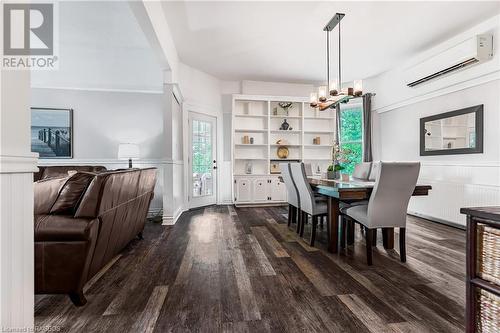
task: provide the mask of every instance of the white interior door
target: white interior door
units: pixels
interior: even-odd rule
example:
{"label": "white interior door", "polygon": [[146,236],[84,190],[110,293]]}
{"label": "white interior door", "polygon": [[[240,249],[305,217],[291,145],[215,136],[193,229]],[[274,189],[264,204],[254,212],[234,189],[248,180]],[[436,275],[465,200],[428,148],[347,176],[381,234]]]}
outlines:
{"label": "white interior door", "polygon": [[216,203],[217,170],[216,157],[216,119],[217,118],[193,112],[189,112],[189,122],[188,120],[190,130],[189,159],[188,161],[190,173],[190,186],[189,203],[190,208],[200,207]]}

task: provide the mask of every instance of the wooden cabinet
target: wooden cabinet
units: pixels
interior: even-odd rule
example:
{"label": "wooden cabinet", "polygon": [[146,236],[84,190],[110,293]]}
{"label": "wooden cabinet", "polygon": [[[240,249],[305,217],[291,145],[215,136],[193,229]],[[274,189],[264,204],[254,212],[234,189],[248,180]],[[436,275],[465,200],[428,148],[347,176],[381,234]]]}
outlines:
{"label": "wooden cabinet", "polygon": [[461,213],[467,215],[466,258],[466,333],[479,332],[497,332],[500,325],[500,284],[500,242],[500,207],[483,207],[481,208],[462,208]]}
{"label": "wooden cabinet", "polygon": [[270,180],[270,199],[273,201],[286,201],[286,193],[285,184],[278,178],[274,178]]}
{"label": "wooden cabinet", "polygon": [[239,179],[235,179],[235,186],[234,190],[235,194],[235,201],[244,202],[251,202],[252,200],[252,186],[253,182],[251,179],[247,178],[237,178]]}
{"label": "wooden cabinet", "polygon": [[269,193],[268,186],[269,180],[266,178],[255,178],[253,182],[253,202],[259,203],[261,202],[265,202],[269,201]]}
{"label": "wooden cabinet", "polygon": [[251,205],[268,204],[279,204],[286,203],[286,190],[284,185],[277,176],[264,176],[260,175],[256,176],[248,175],[250,176],[234,176],[234,203],[238,205],[241,204]]}

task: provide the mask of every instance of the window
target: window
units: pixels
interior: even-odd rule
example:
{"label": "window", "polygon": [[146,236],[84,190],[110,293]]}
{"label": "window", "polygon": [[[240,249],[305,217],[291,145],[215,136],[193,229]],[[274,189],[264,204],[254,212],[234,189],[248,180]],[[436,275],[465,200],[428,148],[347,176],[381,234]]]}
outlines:
{"label": "window", "polygon": [[362,104],[349,104],[341,105],[340,118],[340,147],[343,149],[349,149],[351,152],[349,160],[351,162],[344,164],[345,168],[344,173],[352,174],[355,165],[363,161],[363,111]]}

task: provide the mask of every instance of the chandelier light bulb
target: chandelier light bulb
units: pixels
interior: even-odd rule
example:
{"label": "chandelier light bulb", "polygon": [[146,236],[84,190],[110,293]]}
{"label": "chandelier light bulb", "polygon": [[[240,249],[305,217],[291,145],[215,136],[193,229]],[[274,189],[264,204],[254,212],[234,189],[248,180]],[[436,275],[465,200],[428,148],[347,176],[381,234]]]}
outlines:
{"label": "chandelier light bulb", "polygon": [[362,80],[354,80],[354,95],[357,96],[361,96],[362,94],[363,87],[362,86]]}
{"label": "chandelier light bulb", "polygon": [[318,92],[319,100],[320,102],[324,102],[326,101],[327,91],[327,87],[325,86],[321,86],[318,88]]}
{"label": "chandelier light bulb", "polygon": [[310,92],[310,106],[313,107],[317,107],[318,103],[318,94],[316,92],[312,92],[311,94]]}
{"label": "chandelier light bulb", "polygon": [[332,81],[330,84],[329,89],[329,93],[331,96],[335,96],[338,95],[338,86],[337,81]]}

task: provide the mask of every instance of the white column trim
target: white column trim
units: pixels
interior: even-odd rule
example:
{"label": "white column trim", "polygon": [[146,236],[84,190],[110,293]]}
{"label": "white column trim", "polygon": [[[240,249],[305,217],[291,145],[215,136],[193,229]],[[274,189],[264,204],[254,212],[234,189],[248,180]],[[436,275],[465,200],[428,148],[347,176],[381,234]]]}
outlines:
{"label": "white column trim", "polygon": [[38,171],[37,165],[38,157],[38,153],[32,153],[24,155],[0,155],[0,173],[32,173]]}

